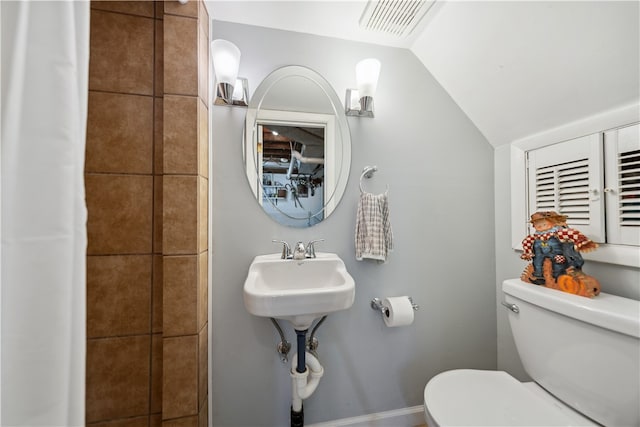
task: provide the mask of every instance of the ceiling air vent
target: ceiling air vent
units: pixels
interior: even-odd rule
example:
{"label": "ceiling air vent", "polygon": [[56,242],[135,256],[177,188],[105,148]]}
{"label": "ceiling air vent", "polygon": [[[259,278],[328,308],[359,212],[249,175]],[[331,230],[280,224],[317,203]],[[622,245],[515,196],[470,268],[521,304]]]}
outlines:
{"label": "ceiling air vent", "polygon": [[360,26],[365,29],[383,33],[400,37],[409,36],[414,29],[436,0],[370,0],[367,5],[360,19]]}

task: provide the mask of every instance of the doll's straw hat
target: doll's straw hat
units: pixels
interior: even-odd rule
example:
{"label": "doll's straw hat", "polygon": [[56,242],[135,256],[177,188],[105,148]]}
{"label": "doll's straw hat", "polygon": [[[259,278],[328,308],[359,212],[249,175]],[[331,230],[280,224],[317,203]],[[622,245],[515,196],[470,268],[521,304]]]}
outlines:
{"label": "doll's straw hat", "polygon": [[539,220],[550,220],[558,222],[565,222],[568,217],[565,215],[561,215],[554,211],[540,211],[542,212],[537,212],[531,215],[531,222],[532,224]]}

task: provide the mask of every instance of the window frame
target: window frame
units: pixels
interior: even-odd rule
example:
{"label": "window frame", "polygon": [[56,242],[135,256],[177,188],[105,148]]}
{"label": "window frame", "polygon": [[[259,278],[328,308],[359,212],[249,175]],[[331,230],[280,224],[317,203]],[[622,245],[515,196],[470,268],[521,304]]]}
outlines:
{"label": "window frame", "polygon": [[[531,232],[527,215],[527,151],[533,150],[568,140],[574,139],[628,125],[638,122],[640,115],[640,103],[634,103],[580,120],[511,142],[510,148],[511,168],[510,172],[511,192],[511,231],[512,249],[522,251],[522,239]],[[599,246],[598,250],[583,254],[584,259],[600,262],[640,268],[639,247],[606,243]]]}

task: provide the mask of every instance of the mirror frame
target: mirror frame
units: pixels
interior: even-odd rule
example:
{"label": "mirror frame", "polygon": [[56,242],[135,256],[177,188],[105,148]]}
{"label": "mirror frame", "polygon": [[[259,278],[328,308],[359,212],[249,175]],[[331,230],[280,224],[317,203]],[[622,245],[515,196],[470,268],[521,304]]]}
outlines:
{"label": "mirror frame", "polygon": [[[351,164],[351,139],[349,125],[341,102],[332,86],[318,73],[308,67],[293,65],[279,68],[270,73],[259,85],[250,100],[246,116],[243,146],[243,157],[246,176],[253,195],[265,214],[280,224],[295,227],[308,227],[316,224],[304,224],[303,221],[309,221],[309,216],[293,216],[281,211],[271,199],[269,202],[283,218],[281,222],[276,216],[264,211],[261,195],[264,190],[262,180],[259,175],[261,169],[257,157],[257,132],[259,124],[268,123],[276,123],[293,125],[304,124],[322,125],[327,129],[335,128],[335,137],[340,139],[340,150],[337,150],[333,140],[333,147],[328,147],[325,135],[325,156],[336,158],[341,155],[341,162],[339,168],[336,172],[335,186],[325,198],[323,208],[313,213],[312,217],[324,213],[322,221],[334,212],[343,196],[347,186]],[[270,90],[282,80],[290,77],[301,77],[309,80],[315,84],[329,100],[333,110],[333,115],[318,113],[272,110],[261,110],[262,105]],[[284,219],[300,221],[300,225],[282,224]],[[328,190],[328,186],[325,173],[325,186]]]}

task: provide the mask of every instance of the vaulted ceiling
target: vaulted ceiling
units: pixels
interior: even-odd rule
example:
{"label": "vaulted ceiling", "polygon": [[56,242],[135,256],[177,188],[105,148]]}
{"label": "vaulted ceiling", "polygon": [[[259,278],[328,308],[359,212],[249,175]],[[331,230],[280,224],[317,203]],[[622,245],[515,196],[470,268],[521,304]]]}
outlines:
{"label": "vaulted ceiling", "polygon": [[213,19],[327,36],[410,49],[447,91],[493,146],[498,146],[581,119],[640,101],[640,1],[428,1],[426,14],[410,35],[401,37],[360,28],[359,21],[367,6],[367,1],[331,1],[295,0],[281,1],[210,0]]}

